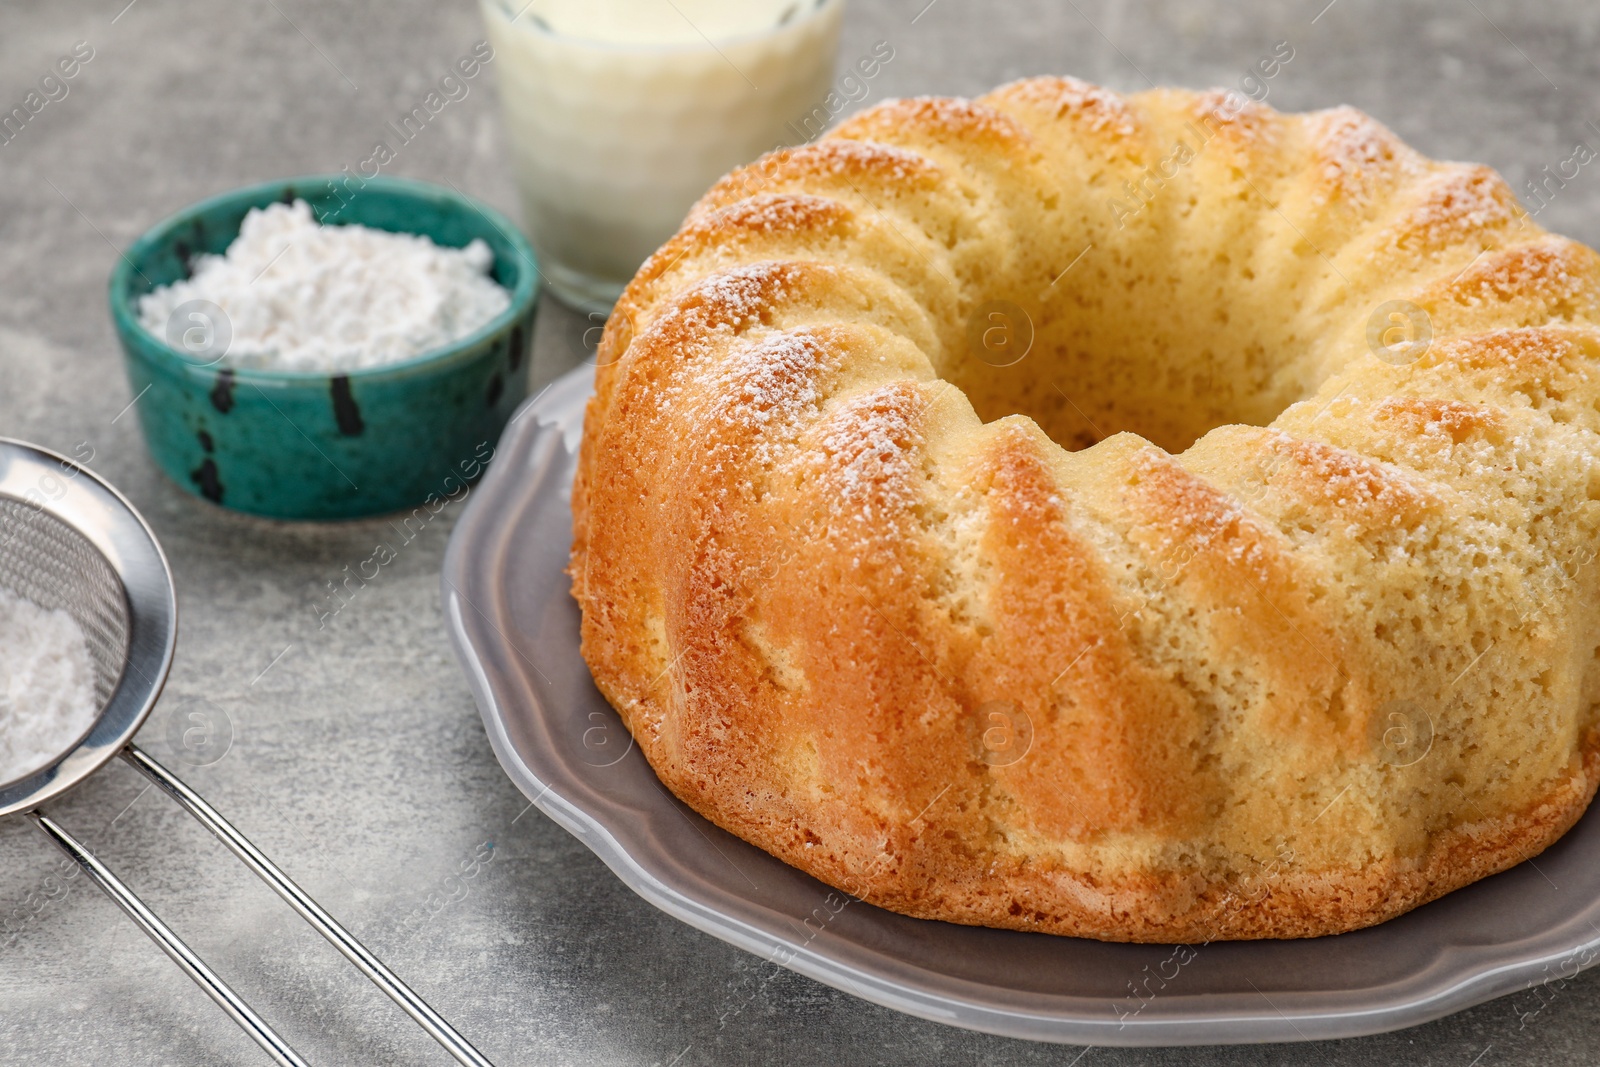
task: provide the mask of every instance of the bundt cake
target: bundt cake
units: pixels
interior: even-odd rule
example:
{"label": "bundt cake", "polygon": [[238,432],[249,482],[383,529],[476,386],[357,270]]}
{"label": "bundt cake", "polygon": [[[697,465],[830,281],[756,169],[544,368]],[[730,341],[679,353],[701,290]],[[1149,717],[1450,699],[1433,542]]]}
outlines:
{"label": "bundt cake", "polygon": [[573,583],[587,664],[666,786],[706,818],[842,891],[916,917],[1113,940],[1173,942],[1322,935],[1374,924],[1537,854],[1577,821],[1596,789],[1600,658],[1600,256],[1534,225],[1491,169],[1426,160],[1358,110],[1283,114],[1230,93],[1159,90],[1124,96],[1068,78],[1036,78],[976,98],[893,100],[852,117],[821,141],[772,154],[717,183],[630,284],[604,330],[574,490]]}

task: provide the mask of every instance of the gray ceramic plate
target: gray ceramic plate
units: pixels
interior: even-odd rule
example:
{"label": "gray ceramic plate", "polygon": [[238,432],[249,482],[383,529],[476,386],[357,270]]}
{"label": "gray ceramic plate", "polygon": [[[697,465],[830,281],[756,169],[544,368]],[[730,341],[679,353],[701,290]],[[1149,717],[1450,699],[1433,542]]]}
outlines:
{"label": "gray ceramic plate", "polygon": [[1532,861],[1371,930],[1316,940],[1214,944],[1190,949],[1126,945],[958,926],[904,917],[844,897],[702,819],[666,792],[591,679],[578,650],[579,614],[563,574],[570,538],[570,484],[592,370],[582,368],[521,407],[453,533],[444,564],[443,593],[448,625],[499,759],[514,782],[543,812],[583,840],[630,888],[671,915],[762,957],[867,1000],[931,1020],[1020,1038],[1105,1045],[1160,1045],[1277,1041],[1349,1037],[1414,1025],[1553,978],[1568,977],[1600,956],[1600,819],[1590,815],[1552,849]]}

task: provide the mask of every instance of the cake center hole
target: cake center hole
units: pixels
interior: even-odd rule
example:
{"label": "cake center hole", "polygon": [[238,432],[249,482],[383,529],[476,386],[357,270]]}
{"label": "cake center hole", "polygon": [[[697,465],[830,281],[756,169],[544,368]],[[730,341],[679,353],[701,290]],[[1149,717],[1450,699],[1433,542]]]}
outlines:
{"label": "cake center hole", "polygon": [[1014,295],[981,302],[967,315],[964,350],[943,375],[963,389],[985,422],[1013,414],[1030,416],[1054,440],[1069,450],[1082,449],[1119,432],[1133,432],[1172,452],[1180,452],[1216,426],[1237,423],[1267,425],[1289,404],[1315,391],[1301,370],[1307,365],[1305,340],[1295,336],[1291,309],[1255,305],[1251,272],[1232,271],[1223,260],[1213,281],[1149,273],[1135,279],[1118,270],[1082,263],[1040,297]]}

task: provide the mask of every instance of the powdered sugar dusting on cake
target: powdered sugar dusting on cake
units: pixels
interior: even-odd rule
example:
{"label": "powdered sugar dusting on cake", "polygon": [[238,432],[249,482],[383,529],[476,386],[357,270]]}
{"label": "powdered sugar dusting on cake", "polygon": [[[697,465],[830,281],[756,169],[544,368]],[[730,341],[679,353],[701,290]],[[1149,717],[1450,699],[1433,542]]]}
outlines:
{"label": "powdered sugar dusting on cake", "polygon": [[887,175],[900,183],[908,182],[914,178],[926,179],[936,177],[938,173],[937,167],[920,155],[897,147],[874,142],[859,141],[843,137],[831,137],[814,146],[816,153],[821,157],[830,173],[840,175],[865,169],[887,170]]}
{"label": "powdered sugar dusting on cake", "polygon": [[1493,229],[1520,214],[1514,195],[1502,179],[1487,167],[1462,164],[1445,164],[1443,170],[1427,187],[1427,194],[1419,204],[1403,216],[1401,222],[1406,237],[1416,236],[1425,246],[1443,246],[1476,231]]}
{"label": "powdered sugar dusting on cake", "polygon": [[770,335],[734,351],[706,384],[714,398],[714,410],[716,418],[755,432],[754,458],[763,465],[772,464],[780,450],[800,434],[802,419],[814,414],[821,399],[817,379],[827,356],[819,341],[807,330]]}
{"label": "powdered sugar dusting on cake", "polygon": [[1357,109],[1345,106],[1306,115],[1309,138],[1317,153],[1328,196],[1338,196],[1360,207],[1370,206],[1375,196],[1390,184],[1395,170],[1418,170],[1418,162],[1410,151],[1383,125]]}
{"label": "powdered sugar dusting on cake", "polygon": [[761,262],[726,270],[702,279],[686,292],[677,309],[662,321],[680,327],[678,333],[685,338],[697,338],[697,347],[704,351],[712,346],[711,338],[701,336],[706,332],[723,335],[740,332],[761,322],[761,309],[782,298],[785,279],[794,269],[791,265],[777,262]]}
{"label": "powdered sugar dusting on cake", "polygon": [[1549,238],[1499,250],[1471,263],[1450,281],[1458,299],[1473,298],[1501,302],[1533,296],[1555,305],[1551,320],[1567,319],[1571,314],[1559,304],[1588,304],[1594,301],[1582,273],[1583,267],[1572,242]]}
{"label": "powdered sugar dusting on cake", "polygon": [[924,186],[938,182],[940,173],[936,165],[914,152],[877,142],[856,140],[835,130],[819,141],[797,148],[783,148],[772,152],[722,178],[691,210],[687,220],[694,224],[742,200],[768,194],[786,192],[821,192],[812,180],[820,176],[843,178],[842,185],[855,192],[854,181],[869,173],[899,185],[911,184]]}
{"label": "powdered sugar dusting on cake", "polygon": [[688,379],[689,389],[685,390],[685,378],[675,370],[692,367],[700,360],[722,349],[730,339],[762,323],[762,309],[785,297],[786,283],[800,268],[793,264],[765,262],[738,267],[706,277],[682,292],[673,305],[636,336],[629,350],[670,349],[674,371],[644,387],[644,393],[663,417],[671,413],[685,396],[694,397],[693,377]]}
{"label": "powdered sugar dusting on cake", "polygon": [[1028,131],[1009,116],[993,108],[966,98],[918,96],[888,100],[852,119],[840,128],[842,136],[848,136],[857,123],[862,123],[869,130],[874,129],[880,121],[887,120],[899,127],[909,116],[950,135],[967,138],[988,136],[1014,140],[1026,140],[1030,138]]}
{"label": "powdered sugar dusting on cake", "polygon": [[1026,79],[998,88],[989,96],[1000,99],[1011,98],[1026,101],[1052,112],[1055,118],[1070,118],[1080,127],[1096,133],[1108,133],[1123,137],[1133,137],[1138,133],[1140,124],[1128,101],[1118,93],[1071,77]]}
{"label": "powdered sugar dusting on cake", "polygon": [[926,405],[914,383],[897,382],[850,399],[826,422],[820,441],[822,451],[815,459],[824,465],[822,478],[834,495],[834,512],[888,532],[895,521],[917,503],[918,468],[913,456],[924,444],[919,422]]}
{"label": "powdered sugar dusting on cake", "polygon": [[1358,509],[1369,516],[1389,512],[1386,522],[1399,523],[1406,515],[1415,513],[1433,498],[1429,491],[1406,476],[1401,469],[1330,444],[1297,438],[1277,429],[1269,429],[1264,440],[1273,457],[1273,468],[1286,459],[1298,469],[1297,492],[1309,491],[1343,509]]}
{"label": "powdered sugar dusting on cake", "polygon": [[1225,132],[1233,139],[1248,142],[1252,141],[1269,142],[1277,139],[1279,127],[1273,120],[1276,113],[1269,108],[1250,99],[1236,90],[1215,88],[1195,96],[1190,108],[1197,122],[1206,128]]}
{"label": "powdered sugar dusting on cake", "polygon": [[1153,447],[1142,451],[1131,459],[1132,470],[1139,479],[1138,494],[1150,498],[1148,506],[1164,516],[1163,521],[1144,531],[1141,539],[1150,546],[1156,562],[1169,580],[1202,553],[1223,552],[1229,561],[1258,570],[1264,565],[1264,531],[1239,501],[1176,463],[1167,453]]}
{"label": "powdered sugar dusting on cake", "polygon": [[768,233],[776,231],[789,232],[807,227],[825,219],[842,219],[848,216],[848,209],[834,200],[805,194],[776,193],[756,195],[722,208],[709,218],[705,224],[709,227],[731,224]]}

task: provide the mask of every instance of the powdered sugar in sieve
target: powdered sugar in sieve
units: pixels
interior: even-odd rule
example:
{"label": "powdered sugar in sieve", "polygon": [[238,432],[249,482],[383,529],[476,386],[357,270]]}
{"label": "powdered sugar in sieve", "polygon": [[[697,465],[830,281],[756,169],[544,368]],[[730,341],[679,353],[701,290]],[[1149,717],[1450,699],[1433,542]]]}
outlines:
{"label": "powdered sugar in sieve", "polygon": [[36,770],[70,748],[91,726],[98,710],[94,684],[94,669],[86,633],[64,609],[47,609],[0,586],[0,781],[9,781]]}

